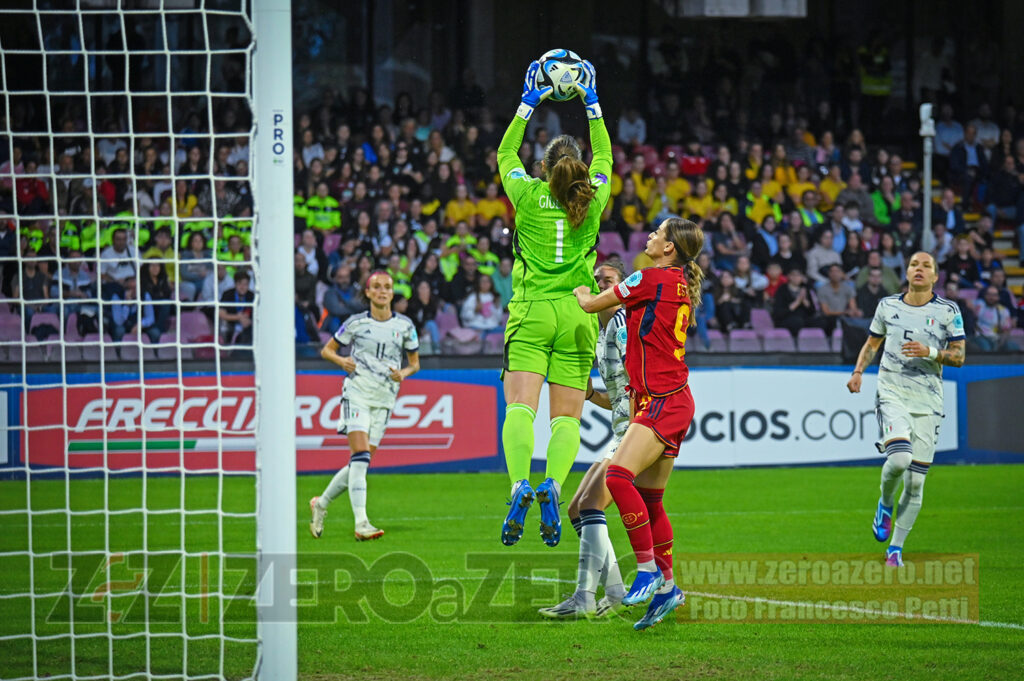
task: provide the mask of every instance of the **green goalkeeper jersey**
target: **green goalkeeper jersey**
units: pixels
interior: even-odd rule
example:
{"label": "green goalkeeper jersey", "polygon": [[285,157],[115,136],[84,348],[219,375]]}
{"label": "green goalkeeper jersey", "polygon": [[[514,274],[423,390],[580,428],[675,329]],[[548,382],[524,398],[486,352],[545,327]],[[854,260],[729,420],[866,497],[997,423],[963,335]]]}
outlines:
{"label": "green goalkeeper jersey", "polygon": [[547,182],[530,177],[517,156],[527,123],[517,115],[505,133],[498,150],[498,159],[503,187],[516,211],[513,244],[515,259],[512,276],[513,301],[531,301],[552,299],[571,295],[574,288],[584,284],[596,293],[594,273],[600,220],[610,196],[610,178],[612,167],[611,142],[602,118],[589,121],[593,158],[590,168],[590,179],[596,191],[584,221],[576,228],[570,224],[565,211],[552,196]]}

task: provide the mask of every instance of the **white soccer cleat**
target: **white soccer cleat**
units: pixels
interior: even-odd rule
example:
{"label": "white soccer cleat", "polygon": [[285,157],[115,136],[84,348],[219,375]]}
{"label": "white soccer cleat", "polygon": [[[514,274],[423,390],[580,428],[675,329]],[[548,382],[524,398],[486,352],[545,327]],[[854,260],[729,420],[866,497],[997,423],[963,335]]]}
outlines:
{"label": "white soccer cleat", "polygon": [[368,522],[356,525],[354,534],[356,541],[364,541],[377,539],[384,535],[384,531],[375,527]]}
{"label": "white soccer cleat", "polygon": [[603,617],[612,614],[616,614],[626,609],[626,606],[622,602],[621,598],[614,599],[606,595],[598,601],[594,615],[597,617]]}
{"label": "white soccer cleat", "polygon": [[315,540],[320,538],[323,530],[324,520],[327,514],[327,510],[319,507],[317,503],[319,497],[314,497],[310,500],[311,520],[309,527],[311,534]]}
{"label": "white soccer cleat", "polygon": [[593,617],[595,613],[593,606],[588,609],[581,599],[580,600],[575,593],[564,601],[554,606],[539,609],[538,612],[544,617],[550,619],[576,619]]}

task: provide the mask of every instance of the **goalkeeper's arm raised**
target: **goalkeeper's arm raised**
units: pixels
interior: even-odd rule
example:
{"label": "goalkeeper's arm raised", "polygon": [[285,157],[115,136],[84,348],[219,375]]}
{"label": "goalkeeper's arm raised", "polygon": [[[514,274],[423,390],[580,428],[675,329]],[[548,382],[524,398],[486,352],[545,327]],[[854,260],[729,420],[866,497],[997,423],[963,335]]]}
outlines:
{"label": "goalkeeper's arm raised", "polygon": [[536,75],[540,67],[539,62],[534,61],[529,66],[525,76],[521,103],[516,114],[505,133],[497,150],[497,158],[503,187],[514,207],[523,190],[525,181],[530,179],[518,156],[527,124],[537,106],[552,93],[552,87],[537,88]]}

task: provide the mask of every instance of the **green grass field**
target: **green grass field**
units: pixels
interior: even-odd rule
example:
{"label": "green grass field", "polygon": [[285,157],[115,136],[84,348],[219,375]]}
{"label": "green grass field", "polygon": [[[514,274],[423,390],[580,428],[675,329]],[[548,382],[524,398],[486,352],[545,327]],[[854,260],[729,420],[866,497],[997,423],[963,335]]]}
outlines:
{"label": "green grass field", "polygon": [[[918,554],[978,554],[981,605],[968,615],[982,624],[837,622],[831,605],[822,621],[787,623],[782,615],[753,614],[755,598],[787,602],[892,594],[881,585],[788,584],[781,580],[755,585],[689,584],[689,602],[670,620],[642,634],[631,630],[639,609],[601,621],[546,622],[535,611],[560,599],[573,589],[578,541],[566,522],[561,546],[545,548],[536,532],[534,508],[525,538],[513,549],[497,541],[508,484],[504,475],[370,475],[370,518],[387,533],[379,542],[355,543],[347,497],[332,505],[323,538],[315,542],[308,533],[308,499],[324,487],[326,475],[299,478],[297,518],[301,567],[299,645],[300,678],[309,679],[608,679],[679,678],[764,679],[1019,679],[1024,668],[1024,609],[1018,596],[1024,583],[1023,466],[936,466],[928,476],[923,511],[905,549],[907,560]],[[676,471],[665,499],[674,524],[677,581],[694,573],[686,567],[691,557],[771,561],[787,559],[837,562],[881,561],[881,548],[870,536],[870,520],[877,495],[876,467]],[[187,560],[184,579],[176,561],[150,556],[151,590],[185,591],[190,597],[113,598],[120,621],[106,624],[103,601],[76,600],[74,657],[76,674],[123,675],[144,670],[148,654],[153,674],[182,674],[184,645],[180,637],[107,641],[106,631],[122,634],[144,631],[147,612],[150,632],[177,633],[184,617],[191,636],[223,633],[245,639],[255,635],[250,607],[226,607],[228,623],[220,624],[218,559],[201,555],[218,547],[218,525],[213,515],[150,515],[144,537],[141,513],[118,514],[108,533],[97,516],[77,516],[70,529],[61,514],[33,518],[33,551],[66,550],[69,535],[74,550],[138,551],[145,539],[151,552],[184,544],[199,555]],[[183,497],[188,508],[198,510],[216,504],[217,480],[148,479],[113,480],[109,497],[114,508],[132,508],[173,509]],[[36,672],[26,641],[0,641],[0,678],[61,675],[71,672],[71,642],[59,639],[38,642]],[[251,643],[227,643],[222,657],[217,639],[200,639],[187,643],[188,674],[242,678],[250,673],[255,650]],[[55,595],[36,598],[34,614],[40,636],[67,632],[68,597]],[[0,598],[0,637],[25,632],[33,614],[26,599]],[[28,559],[0,556],[0,596],[28,590]],[[75,591],[91,593],[104,584],[102,556],[85,555],[75,559]],[[37,480],[30,490],[34,510],[65,507],[65,483]],[[68,497],[75,510],[99,508],[104,501],[102,480],[75,481]],[[222,539],[227,551],[250,552],[253,540],[252,520],[226,520]],[[250,478],[225,480],[226,510],[250,512],[255,501]],[[253,593],[251,561],[241,558],[226,565],[224,592]],[[27,549],[26,516],[5,515],[0,552]],[[65,589],[67,571],[38,559],[33,573],[37,593]],[[0,481],[0,510],[26,508],[24,481]],[[135,556],[111,566],[113,593],[130,589],[139,565]],[[611,515],[609,523],[627,581],[633,563],[620,521]],[[737,602],[748,605],[746,621],[722,621],[721,612],[737,614]],[[976,585],[954,590],[975,606]],[[565,486],[570,493],[580,476],[576,473]],[[717,594],[743,597],[746,601],[722,600]]]}

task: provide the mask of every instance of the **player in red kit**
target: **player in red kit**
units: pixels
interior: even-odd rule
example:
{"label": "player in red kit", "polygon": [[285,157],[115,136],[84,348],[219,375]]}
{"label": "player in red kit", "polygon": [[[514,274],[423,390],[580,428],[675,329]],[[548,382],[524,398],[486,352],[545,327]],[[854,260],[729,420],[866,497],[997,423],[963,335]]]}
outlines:
{"label": "player in red kit", "polygon": [[694,301],[699,301],[703,275],[695,260],[705,243],[702,229],[691,221],[670,217],[649,236],[645,251],[656,265],[632,274],[626,281],[595,296],[583,285],[574,291],[581,308],[593,313],[624,302],[626,307],[628,332],[625,362],[634,412],[631,423],[608,469],[605,481],[620,513],[639,565],[637,575],[622,603],[630,606],[652,599],[646,613],[633,627],[639,630],[655,625],[686,600],[681,590],[674,585],[672,574],[672,528],[661,501],[676,456],[694,415],[694,404],[688,385],[688,369],[685,363],[686,332],[691,323]]}

